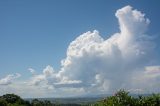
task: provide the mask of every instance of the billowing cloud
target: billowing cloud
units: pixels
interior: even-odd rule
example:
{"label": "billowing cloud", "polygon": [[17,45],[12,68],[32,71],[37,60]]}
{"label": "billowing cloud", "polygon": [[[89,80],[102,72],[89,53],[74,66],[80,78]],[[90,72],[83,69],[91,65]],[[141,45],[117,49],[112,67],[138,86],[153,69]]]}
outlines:
{"label": "billowing cloud", "polygon": [[[67,49],[66,56],[61,62],[61,67],[59,71],[55,71],[50,65],[46,67],[41,74],[35,74],[35,70],[31,68],[29,69],[31,73],[34,73],[30,79],[26,84],[31,87],[29,88],[36,87],[43,89],[42,91],[46,90],[46,92],[52,91],[52,93],[56,93],[60,95],[69,94],[77,95],[89,93],[101,93],[105,92],[105,93],[109,92],[110,93],[122,88],[123,89],[128,89],[129,91],[138,92],[157,91],[160,86],[159,81],[160,83],[160,66],[153,66],[152,62],[157,59],[154,57],[156,45],[151,38],[151,36],[146,33],[150,20],[147,18],[145,18],[145,14],[139,11],[134,9],[130,6],[126,6],[116,11],[115,15],[118,20],[119,24],[119,29],[120,31],[112,35],[107,39],[102,38],[97,30],[92,31],[94,32],[89,31],[79,36],[73,41],[69,45]],[[5,82],[5,78],[0,82]],[[152,83],[150,86],[148,82]],[[70,93],[74,91],[74,94]],[[6,81],[7,82],[11,81]]]}
{"label": "billowing cloud", "polygon": [[52,68],[54,67],[52,67],[48,65],[48,67],[47,65],[45,69],[44,69],[42,74],[38,74],[36,75],[35,73],[31,79],[31,81],[27,84],[32,85],[37,85],[44,84],[44,83],[48,85],[53,85],[53,87],[59,87],[57,88],[64,86],[62,85],[66,86],[69,86],[74,84],[78,84],[82,82],[81,81],[75,80],[69,80],[68,77],[63,76],[63,78],[60,78],[62,77],[57,74],[59,73],[55,73],[54,69]]}
{"label": "billowing cloud", "polygon": [[[81,35],[71,42],[67,50],[66,58],[61,61],[61,68],[59,72],[55,72],[51,66],[47,66],[43,71],[43,74],[33,76],[32,80],[32,84],[37,85],[44,84],[48,85],[56,90],[57,89],[62,89],[65,91],[67,90],[62,88],[82,90],[86,93],[99,92],[112,92],[118,89],[125,88],[131,91],[143,91],[145,87],[148,87],[146,81],[151,80],[155,82],[156,85],[159,80],[159,68],[153,66],[147,67],[150,63],[150,61],[154,60],[154,54],[155,44],[151,41],[150,37],[146,33],[150,21],[147,17],[146,19],[144,14],[137,10],[133,10],[131,6],[126,6],[116,11],[115,15],[118,19],[120,32],[115,33],[111,37],[106,40],[102,38],[97,30],[95,30],[92,32],[89,31]],[[140,85],[137,81],[138,79],[142,81]],[[156,73],[151,71],[150,70],[156,69]],[[138,86],[143,84],[143,87]],[[153,74],[147,74],[151,72]]]}
{"label": "billowing cloud", "polygon": [[1,79],[0,80],[0,85],[7,85],[12,84],[13,80],[19,78],[21,75],[18,73],[14,74],[7,75],[6,77],[5,77]]}
{"label": "billowing cloud", "polygon": [[128,82],[137,68],[142,68],[149,64],[150,60],[153,59],[154,50],[155,44],[151,41],[146,33],[145,33],[150,22],[149,19],[145,18],[144,14],[137,10],[133,10],[131,6],[126,6],[121,9],[117,10],[115,15],[118,19],[119,24],[120,32],[116,33],[109,38],[105,40],[100,36],[98,31],[96,30],[92,32],[87,32],[81,35],[71,42],[67,50],[67,56],[62,62],[62,67],[59,73],[58,73],[61,78],[66,77],[70,80],[75,80],[82,81],[76,86],[83,87],[88,91],[100,91],[104,92],[109,91],[114,91],[121,88],[128,88],[130,82]]}
{"label": "billowing cloud", "polygon": [[[120,32],[116,33],[106,40],[102,38],[97,30],[95,30],[92,32],[89,31],[81,35],[71,42],[67,50],[67,57],[61,61],[61,69],[59,72],[55,73],[52,67],[48,66],[43,70],[43,74],[37,75],[33,77],[32,82],[36,85],[41,82],[45,82],[49,85],[53,86],[55,88],[61,88],[65,87],[70,88],[83,88],[87,92],[94,92],[98,91],[103,92],[110,91],[114,91],[121,88],[128,88],[132,87],[131,80],[134,74],[137,73],[137,69],[142,69],[148,65],[151,59],[155,59],[152,55],[154,54],[153,49],[154,51],[155,44],[151,41],[146,33],[145,33],[150,22],[149,19],[145,18],[144,14],[137,10],[133,10],[131,6],[126,6],[121,9],[117,10],[115,16],[117,17],[119,24]],[[142,76],[145,75],[145,71]],[[134,88],[137,89],[139,88]]]}

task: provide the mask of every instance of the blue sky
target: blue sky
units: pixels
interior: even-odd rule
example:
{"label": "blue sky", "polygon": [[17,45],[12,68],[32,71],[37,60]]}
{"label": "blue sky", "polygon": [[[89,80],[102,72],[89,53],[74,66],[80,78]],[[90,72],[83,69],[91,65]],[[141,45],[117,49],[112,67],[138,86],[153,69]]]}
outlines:
{"label": "blue sky", "polygon": [[[0,11],[1,15],[0,20],[0,78],[3,78],[9,74],[18,73],[22,75],[19,79],[23,80],[28,78],[31,74],[28,70],[28,68],[33,68],[37,73],[41,73],[47,65],[52,65],[57,73],[61,68],[61,60],[66,58],[66,52],[69,45],[72,41],[85,32],[89,31],[98,30],[102,38],[107,39],[116,32],[120,31],[117,18],[115,16],[116,11],[121,8],[127,5],[131,5],[135,9],[139,10],[146,14],[146,17],[150,19],[151,22],[148,28],[147,34],[151,35],[156,36],[155,42],[159,42],[159,33],[160,24],[157,22],[160,18],[159,9],[160,11],[159,1],[148,1],[144,0],[138,1],[133,0],[123,1],[119,2],[115,0],[74,0],[37,0],[13,0],[15,1],[7,0],[0,0]],[[156,57],[158,60],[160,56],[158,54],[160,50],[158,46],[156,49]],[[157,61],[152,65],[160,65]],[[159,43],[156,44],[159,45]]]}

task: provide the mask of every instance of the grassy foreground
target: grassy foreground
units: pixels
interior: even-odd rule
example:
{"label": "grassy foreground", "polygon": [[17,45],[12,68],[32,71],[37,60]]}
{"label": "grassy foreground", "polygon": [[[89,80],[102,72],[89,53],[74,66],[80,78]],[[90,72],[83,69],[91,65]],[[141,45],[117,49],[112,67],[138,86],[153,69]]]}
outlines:
{"label": "grassy foreground", "polygon": [[130,93],[123,90],[119,90],[115,95],[105,98],[102,100],[95,102],[97,103],[85,104],[65,104],[57,103],[59,104],[51,103],[51,101],[44,100],[46,101],[41,101],[37,99],[35,99],[30,102],[23,99],[21,97],[14,94],[8,94],[1,96],[0,97],[0,106],[160,106],[160,94],[153,94],[149,96],[142,96],[134,97],[129,95],[129,94]]}

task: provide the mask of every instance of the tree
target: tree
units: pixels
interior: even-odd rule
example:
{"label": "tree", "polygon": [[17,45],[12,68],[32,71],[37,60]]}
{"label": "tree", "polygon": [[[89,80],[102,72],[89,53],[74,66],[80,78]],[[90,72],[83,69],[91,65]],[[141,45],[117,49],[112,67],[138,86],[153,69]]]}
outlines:
{"label": "tree", "polygon": [[45,100],[44,103],[45,106],[53,106],[51,102],[47,100]]}
{"label": "tree", "polygon": [[38,100],[39,99],[36,99],[32,100],[32,101],[31,105],[34,106],[44,106],[43,102]]}
{"label": "tree", "polygon": [[[1,97],[1,103],[0,106],[31,106],[30,103],[30,102],[23,100],[21,97],[14,94],[6,94],[2,96]],[[1,105],[3,102],[4,105]],[[4,104],[8,104],[6,105]],[[2,102],[2,100],[3,100],[3,101]]]}
{"label": "tree", "polygon": [[16,103],[17,101],[22,102],[24,101],[18,96],[14,94],[7,94],[5,95],[4,95],[1,97],[7,101],[7,103]]}
{"label": "tree", "polygon": [[7,106],[7,104],[6,100],[5,100],[2,98],[0,98],[0,106]]}
{"label": "tree", "polygon": [[96,106],[160,106],[160,94],[155,94],[148,96],[139,96],[139,98],[135,98],[129,95],[128,94],[130,93],[123,90],[118,91],[115,95],[105,98],[105,99],[100,101],[93,105]]}

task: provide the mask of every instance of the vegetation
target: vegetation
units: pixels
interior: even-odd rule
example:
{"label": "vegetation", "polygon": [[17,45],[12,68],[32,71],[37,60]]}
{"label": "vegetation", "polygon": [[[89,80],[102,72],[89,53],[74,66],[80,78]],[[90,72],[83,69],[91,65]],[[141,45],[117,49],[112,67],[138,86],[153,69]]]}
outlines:
{"label": "vegetation", "polygon": [[24,100],[20,97],[14,94],[8,94],[1,96],[0,97],[0,106],[160,106],[160,94],[153,94],[149,96],[142,96],[134,97],[129,95],[129,92],[123,91],[125,90],[120,90],[114,95],[106,98],[95,103],[89,104],[71,104],[55,103],[51,103],[51,101],[44,100],[44,101],[36,99],[33,100],[29,102],[29,101]]}
{"label": "vegetation", "polygon": [[149,96],[139,96],[138,98],[128,95],[130,93],[123,90],[121,90],[119,91],[113,96],[108,97],[94,104],[93,106],[160,106],[160,94],[153,94]]}
{"label": "vegetation", "polygon": [[24,100],[18,96],[14,94],[7,94],[0,97],[0,106],[30,106],[30,103],[29,102]]}

